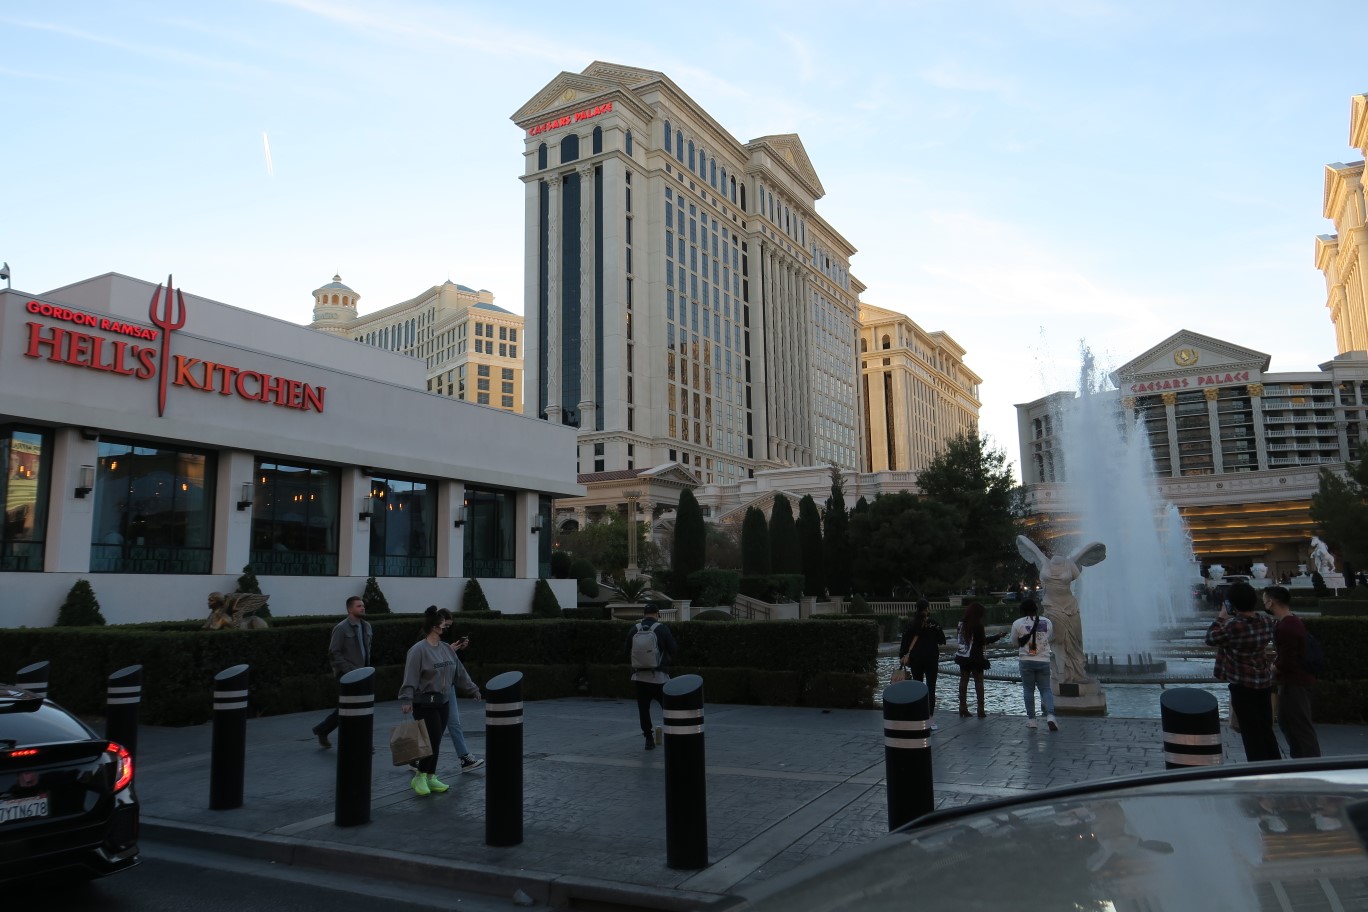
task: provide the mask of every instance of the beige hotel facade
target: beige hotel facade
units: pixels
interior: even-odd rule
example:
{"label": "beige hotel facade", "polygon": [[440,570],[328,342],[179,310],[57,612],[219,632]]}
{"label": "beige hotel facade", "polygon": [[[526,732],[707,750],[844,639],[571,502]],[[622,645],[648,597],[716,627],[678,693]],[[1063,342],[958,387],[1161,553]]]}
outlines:
{"label": "beige hotel facade", "polygon": [[[798,135],[784,134],[739,141],[663,73],[596,61],[580,73],[561,72],[511,118],[524,132],[527,415],[578,428],[580,479],[589,487],[627,488],[644,471],[668,472],[672,482],[660,490],[658,508],[673,506],[680,475],[702,485],[734,485],[765,469],[832,464],[857,472],[865,463],[858,355],[860,282],[849,271],[855,248],[815,210],[824,189]],[[623,502],[621,494],[604,491],[609,501]]]}
{"label": "beige hotel facade", "polygon": [[[1337,162],[1325,166],[1323,201],[1323,216],[1334,223],[1336,233],[1318,236],[1315,243],[1316,266],[1324,273],[1327,290],[1327,305],[1335,330],[1338,353],[1368,350],[1368,201],[1365,197],[1364,178],[1364,159],[1347,163]],[[1352,98],[1349,135],[1349,143],[1361,156],[1368,157],[1368,93]]]}

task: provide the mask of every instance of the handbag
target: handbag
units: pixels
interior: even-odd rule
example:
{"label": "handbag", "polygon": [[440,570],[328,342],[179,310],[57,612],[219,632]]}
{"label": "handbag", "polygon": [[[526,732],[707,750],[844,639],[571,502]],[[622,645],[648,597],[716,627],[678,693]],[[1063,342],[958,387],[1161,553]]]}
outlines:
{"label": "handbag", "polygon": [[403,766],[430,756],[433,752],[425,722],[417,720],[408,720],[399,723],[391,730],[390,745],[393,766]]}
{"label": "handbag", "polygon": [[899,683],[908,680],[909,675],[907,669],[901,666],[893,672],[891,678],[891,683]]}

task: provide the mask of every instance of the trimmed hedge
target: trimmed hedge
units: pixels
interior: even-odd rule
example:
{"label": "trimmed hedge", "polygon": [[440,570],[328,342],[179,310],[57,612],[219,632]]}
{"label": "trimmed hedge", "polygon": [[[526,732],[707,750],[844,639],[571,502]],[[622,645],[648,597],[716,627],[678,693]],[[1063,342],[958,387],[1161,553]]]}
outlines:
{"label": "trimmed hedge", "polygon": [[735,571],[710,569],[696,571],[688,576],[687,585],[693,604],[699,607],[730,606],[734,603],[740,584],[740,574]]}
{"label": "trimmed hedge", "polygon": [[[326,660],[327,640],[337,618],[328,616],[322,623],[282,624],[266,630],[204,630],[150,626],[8,629],[0,640],[0,680],[33,661],[52,660],[51,698],[77,714],[102,714],[108,675],[131,664],[143,664],[145,686],[139,718],[148,725],[200,724],[212,716],[212,676],[239,662],[250,665],[250,701],[257,714],[271,714],[328,708],[336,702],[336,686]],[[713,669],[739,669],[760,674],[766,682],[747,686],[747,695],[783,703],[828,698],[829,688],[805,697],[810,681],[821,674],[872,676],[877,648],[877,627],[864,620],[670,624],[689,668],[713,678]],[[472,637],[461,657],[478,681],[512,668],[524,671],[527,699],[574,695],[587,674],[591,692],[596,692],[594,666],[618,666],[626,656],[630,624],[619,621],[548,619],[473,619],[458,613],[455,632]],[[419,637],[417,616],[373,618],[377,697],[385,701],[397,693],[406,651]],[[739,685],[718,679],[719,695],[739,693]],[[630,670],[620,676],[630,697]]]}

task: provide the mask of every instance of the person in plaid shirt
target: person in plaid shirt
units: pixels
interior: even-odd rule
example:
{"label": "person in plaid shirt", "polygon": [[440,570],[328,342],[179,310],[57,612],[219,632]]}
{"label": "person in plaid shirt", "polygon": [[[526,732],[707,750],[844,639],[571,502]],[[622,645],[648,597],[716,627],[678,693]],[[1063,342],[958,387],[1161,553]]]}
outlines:
{"label": "person in plaid shirt", "polygon": [[1215,678],[1228,682],[1232,712],[1238,719],[1247,761],[1277,760],[1282,758],[1273,726],[1272,697],[1274,690],[1274,673],[1266,651],[1277,624],[1274,619],[1258,610],[1258,594],[1248,583],[1240,582],[1229,587],[1226,604],[1235,612],[1232,617],[1224,604],[1206,633],[1205,643],[1216,648]]}

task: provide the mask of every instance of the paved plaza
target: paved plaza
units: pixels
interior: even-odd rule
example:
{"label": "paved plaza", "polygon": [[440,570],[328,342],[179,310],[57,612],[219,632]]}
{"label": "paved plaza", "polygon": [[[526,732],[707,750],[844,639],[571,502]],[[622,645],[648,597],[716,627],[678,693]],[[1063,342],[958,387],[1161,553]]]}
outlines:
{"label": "paved plaza", "polygon": [[[402,718],[395,702],[376,706],[371,823],[344,829],[333,824],[336,750],[321,750],[310,730],[323,712],[253,719],[248,724],[247,781],[242,809],[208,811],[211,725],[141,729],[138,781],[146,838],[289,863],[418,880],[506,897],[521,888],[538,902],[596,901],[628,908],[694,908],[717,896],[879,837],[887,832],[882,715],[876,711],[721,705],[705,707],[710,867],[695,872],[667,868],[664,822],[664,750],[643,751],[632,701],[584,698],[526,703],[524,733],[524,843],[513,848],[486,847],[484,772],[456,774],[448,741],[438,768],[451,792],[420,799],[408,788],[408,772],[389,765],[388,732]],[[1062,718],[1060,731],[1028,730],[1021,715],[964,719],[941,710],[933,743],[937,807],[956,806],[1063,785],[1164,769],[1159,721],[1116,718]],[[1368,754],[1368,727],[1320,726],[1325,754]],[[475,753],[485,754],[482,704],[462,700],[462,716]],[[1241,762],[1238,735],[1225,732],[1225,763]]]}

